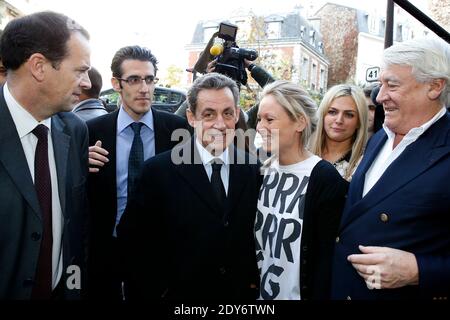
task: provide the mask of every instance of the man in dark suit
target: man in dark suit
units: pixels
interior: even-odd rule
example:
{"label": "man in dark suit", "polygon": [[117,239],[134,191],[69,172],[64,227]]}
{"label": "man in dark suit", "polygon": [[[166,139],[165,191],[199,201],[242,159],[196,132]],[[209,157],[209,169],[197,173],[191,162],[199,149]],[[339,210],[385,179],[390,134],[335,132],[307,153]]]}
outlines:
{"label": "man in dark suit", "polygon": [[73,105],[78,102],[81,89],[91,87],[88,72],[90,65],[90,52],[87,32],[66,16],[51,12],[40,12],[13,20],[6,26],[1,39],[1,54],[3,63],[7,70],[7,81],[0,91],[0,299],[45,299],[58,298],[62,299],[79,298],[84,285],[87,217],[87,208],[85,186],[88,170],[88,135],[86,127],[80,119],[70,112]]}
{"label": "man in dark suit", "polygon": [[[142,165],[144,161],[157,154],[171,149],[177,143],[171,140],[172,132],[179,128],[187,128],[187,121],[177,116],[151,108],[152,99],[156,81],[157,62],[155,57],[150,50],[137,46],[130,46],[119,49],[113,59],[111,67],[113,77],[112,82],[113,88],[120,94],[122,105],[117,111],[94,119],[87,122],[90,137],[91,163],[103,166],[98,172],[92,172],[89,177],[89,201],[92,214],[91,245],[89,284],[90,297],[104,299],[122,299],[122,282],[121,267],[122,261],[116,237],[116,226],[120,220],[128,200],[134,193],[133,188],[137,174],[130,172],[132,168],[140,170],[136,165]],[[135,125],[141,126],[137,134],[132,130]],[[141,146],[137,153],[141,157],[136,161],[136,146]],[[109,162],[101,153],[105,154],[106,149],[109,153]]]}
{"label": "man in dark suit", "polygon": [[376,100],[382,103],[385,111],[384,129],[376,133],[369,142],[363,159],[352,179],[335,249],[332,292],[334,299],[448,299],[450,288],[450,117],[445,108],[449,95],[450,67],[450,47],[446,42],[430,39],[421,39],[397,44],[385,50],[381,78],[381,88]]}
{"label": "man in dark suit", "polygon": [[87,90],[82,90],[80,97],[80,102],[76,104],[72,112],[79,116],[82,120],[86,121],[108,113],[106,109],[103,101],[99,98],[103,83],[101,75],[98,70],[93,67],[92,66],[88,73],[91,83],[91,88]]}
{"label": "man in dark suit", "polygon": [[190,125],[195,128],[195,134],[187,143],[176,146],[172,151],[158,155],[146,162],[135,197],[130,202],[119,226],[119,239],[125,245],[127,268],[130,284],[129,298],[155,298],[193,300],[209,300],[255,298],[254,284],[258,282],[253,229],[256,212],[256,202],[259,190],[259,173],[257,160],[233,145],[235,126],[239,116],[238,102],[239,93],[236,83],[225,76],[215,73],[210,73],[196,80],[188,94],[189,103],[188,118]]}

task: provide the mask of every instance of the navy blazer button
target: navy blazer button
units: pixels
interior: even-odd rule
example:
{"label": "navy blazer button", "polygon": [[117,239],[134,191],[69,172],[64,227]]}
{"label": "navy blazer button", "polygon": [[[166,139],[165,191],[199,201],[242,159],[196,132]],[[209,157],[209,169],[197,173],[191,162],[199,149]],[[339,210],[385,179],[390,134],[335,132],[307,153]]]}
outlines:
{"label": "navy blazer button", "polygon": [[41,234],[38,232],[33,232],[31,235],[31,239],[34,241],[39,241],[41,238]]}
{"label": "navy blazer button", "polygon": [[306,245],[302,247],[302,249],[305,253],[308,249]]}
{"label": "navy blazer button", "polygon": [[383,213],[380,215],[380,218],[382,222],[388,222],[389,218],[387,214]]}
{"label": "navy blazer button", "polygon": [[346,299],[348,300],[352,300],[350,296],[346,296],[348,297]]}
{"label": "navy blazer button", "polygon": [[340,240],[339,235],[338,238],[337,236],[335,240],[337,244],[338,242],[339,244]]}
{"label": "navy blazer button", "polygon": [[227,274],[226,273],[226,269],[223,267],[222,266],[219,270],[221,275]]}
{"label": "navy blazer button", "polygon": [[228,227],[229,225],[228,221],[225,221],[224,223],[224,227]]}
{"label": "navy blazer button", "polygon": [[24,286],[27,287],[34,285],[34,280],[32,278],[28,278],[24,280],[23,283]]}

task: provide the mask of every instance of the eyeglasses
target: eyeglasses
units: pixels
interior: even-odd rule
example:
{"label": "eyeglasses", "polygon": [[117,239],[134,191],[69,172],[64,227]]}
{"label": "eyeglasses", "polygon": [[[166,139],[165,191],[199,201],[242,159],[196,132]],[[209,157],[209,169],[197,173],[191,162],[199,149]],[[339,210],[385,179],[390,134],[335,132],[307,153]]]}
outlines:
{"label": "eyeglasses", "polygon": [[140,85],[143,79],[147,85],[155,84],[157,83],[159,79],[156,77],[152,75],[150,75],[143,78],[139,76],[130,76],[127,78],[126,79],[118,78],[117,79],[121,81],[125,81],[128,85],[133,86]]}

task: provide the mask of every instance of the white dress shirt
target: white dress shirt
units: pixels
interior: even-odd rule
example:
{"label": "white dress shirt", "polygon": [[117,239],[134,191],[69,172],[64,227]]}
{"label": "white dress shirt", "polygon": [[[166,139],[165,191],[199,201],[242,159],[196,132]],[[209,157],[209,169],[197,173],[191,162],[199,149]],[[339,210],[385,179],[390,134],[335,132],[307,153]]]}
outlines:
{"label": "white dress shirt", "polygon": [[35,152],[37,145],[38,139],[32,132],[37,125],[42,124],[48,128],[48,157],[51,180],[52,196],[52,234],[53,238],[52,251],[52,288],[55,288],[61,277],[63,264],[62,253],[63,255],[62,238],[64,221],[59,196],[57,174],[53,147],[51,131],[51,117],[39,122],[25,109],[19,104],[9,91],[7,83],[3,88],[5,100],[17,130],[25,155],[31,177],[34,183],[34,170]]}
{"label": "white dress shirt", "polygon": [[444,106],[433,118],[421,126],[420,127],[412,128],[403,138],[397,146],[393,149],[393,145],[395,137],[395,133],[393,132],[384,125],[383,126],[388,138],[373,162],[371,166],[366,173],[365,177],[363,193],[363,197],[367,194],[380,178],[393,161],[397,159],[409,145],[416,141],[418,138],[447,112]]}
{"label": "white dress shirt", "polygon": [[220,172],[222,181],[226,194],[228,195],[229,176],[230,164],[230,160],[228,154],[228,148],[226,148],[224,152],[219,156],[214,156],[207,150],[203,146],[196,137],[195,141],[197,150],[198,151],[209,180],[211,181],[212,171],[212,163],[214,159],[220,159],[223,163],[222,167]]}

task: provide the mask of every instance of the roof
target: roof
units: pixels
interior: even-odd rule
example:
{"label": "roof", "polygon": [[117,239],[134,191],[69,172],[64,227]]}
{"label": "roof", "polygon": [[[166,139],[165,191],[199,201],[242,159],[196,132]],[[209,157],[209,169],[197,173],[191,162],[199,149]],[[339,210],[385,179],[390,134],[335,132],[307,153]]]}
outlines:
{"label": "roof", "polygon": [[[281,22],[280,36],[280,40],[287,39],[297,41],[301,40],[303,44],[321,56],[324,56],[321,50],[319,49],[322,45],[322,34],[312,26],[305,17],[301,16],[299,12],[293,12],[282,14],[278,13],[263,16],[266,23],[275,22]],[[209,28],[218,27],[223,20],[206,20],[204,21],[199,21],[195,29],[191,43],[193,45],[206,44],[204,37],[204,29]],[[314,34],[314,46],[310,42],[310,36]],[[231,23],[235,20],[241,20],[243,16],[241,15],[236,19],[231,18]]]}

